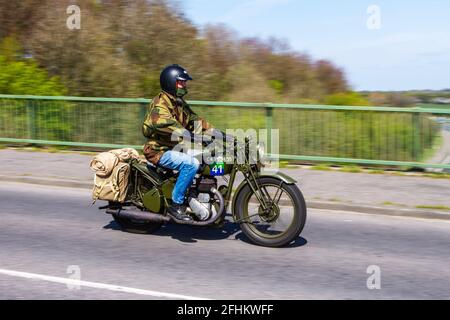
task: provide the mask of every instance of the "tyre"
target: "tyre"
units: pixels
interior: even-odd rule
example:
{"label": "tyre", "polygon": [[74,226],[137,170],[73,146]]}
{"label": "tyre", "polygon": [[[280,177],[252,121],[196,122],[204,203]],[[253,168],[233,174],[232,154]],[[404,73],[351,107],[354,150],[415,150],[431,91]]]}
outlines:
{"label": "tyre", "polygon": [[162,224],[162,223],[147,222],[134,220],[126,218],[122,218],[115,215],[113,215],[114,220],[118,223],[122,230],[127,232],[141,234],[151,234],[157,231],[161,228]]}
{"label": "tyre", "polygon": [[[248,184],[242,188],[237,196],[235,204],[235,213],[238,221],[242,221],[241,226],[242,232],[255,244],[267,247],[280,247],[288,245],[297,239],[301,233],[305,225],[307,214],[306,204],[303,195],[296,185],[289,185],[274,177],[264,177],[258,179],[258,184],[261,192],[255,193]],[[262,205],[260,200],[263,200],[264,205]]]}

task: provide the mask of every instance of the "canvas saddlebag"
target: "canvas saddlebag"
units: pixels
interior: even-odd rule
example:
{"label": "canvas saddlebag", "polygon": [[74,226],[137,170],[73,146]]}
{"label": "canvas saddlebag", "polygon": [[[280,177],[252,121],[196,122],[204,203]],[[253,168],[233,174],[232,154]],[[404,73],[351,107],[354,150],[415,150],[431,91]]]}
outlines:
{"label": "canvas saddlebag", "polygon": [[100,200],[123,203],[125,201],[128,189],[128,182],[130,171],[130,162],[134,159],[139,161],[139,153],[133,149],[128,148],[126,149],[121,149],[113,150],[99,154],[92,159],[90,166],[95,173],[94,186],[92,193],[94,202]]}
{"label": "canvas saddlebag", "polygon": [[128,189],[128,184],[130,169],[130,165],[127,163],[119,162],[113,169],[111,174],[106,177],[101,177],[95,174],[94,183],[93,194],[93,198],[94,202],[98,200],[108,201],[115,202],[123,203],[125,201]]}

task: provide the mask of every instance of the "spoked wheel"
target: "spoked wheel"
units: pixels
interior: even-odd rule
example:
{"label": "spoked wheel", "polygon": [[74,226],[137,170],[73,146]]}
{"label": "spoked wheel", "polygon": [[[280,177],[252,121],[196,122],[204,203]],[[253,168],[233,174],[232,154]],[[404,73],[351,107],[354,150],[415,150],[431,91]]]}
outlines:
{"label": "spoked wheel", "polygon": [[259,191],[254,192],[250,186],[246,185],[241,191],[237,197],[236,202],[236,215],[241,224],[241,228],[244,234],[254,243],[262,246],[273,247],[279,247],[287,245],[298,238],[304,227],[307,215],[305,202],[302,194],[296,185],[289,185],[276,178],[268,177],[258,179]]}

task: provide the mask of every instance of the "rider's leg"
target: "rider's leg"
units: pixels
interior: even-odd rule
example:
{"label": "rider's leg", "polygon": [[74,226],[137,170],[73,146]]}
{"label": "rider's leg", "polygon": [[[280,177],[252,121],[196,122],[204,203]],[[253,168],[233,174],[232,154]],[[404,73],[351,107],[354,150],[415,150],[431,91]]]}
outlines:
{"label": "rider's leg", "polygon": [[186,215],[184,206],[186,192],[193,182],[196,174],[200,166],[200,162],[194,157],[190,155],[174,151],[169,151],[164,153],[158,164],[160,167],[179,171],[179,176],[175,185],[172,196],[174,207],[169,211],[177,216],[178,219],[180,217],[184,220],[191,218]]}

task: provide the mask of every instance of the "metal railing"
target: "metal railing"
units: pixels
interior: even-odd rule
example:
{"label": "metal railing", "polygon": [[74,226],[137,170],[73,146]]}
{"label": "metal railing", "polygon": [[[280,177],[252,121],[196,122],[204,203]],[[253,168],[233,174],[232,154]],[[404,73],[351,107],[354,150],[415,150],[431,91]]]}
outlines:
{"label": "metal railing", "polygon": [[[341,163],[450,169],[450,164],[445,162],[447,156],[450,160],[450,109],[334,106],[196,101],[188,101],[195,111],[219,129],[279,129],[280,143],[278,159],[318,162]],[[147,111],[150,99],[131,99],[0,95],[0,142],[104,148],[118,148],[128,146],[141,149],[145,141],[141,131],[141,125]]]}

